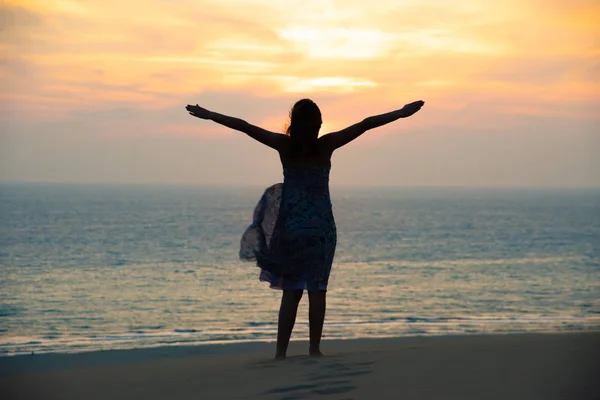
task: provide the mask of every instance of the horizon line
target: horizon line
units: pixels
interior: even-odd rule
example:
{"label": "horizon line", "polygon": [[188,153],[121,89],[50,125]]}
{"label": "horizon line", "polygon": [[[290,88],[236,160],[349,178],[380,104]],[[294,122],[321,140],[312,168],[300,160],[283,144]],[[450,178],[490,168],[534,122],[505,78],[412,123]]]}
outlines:
{"label": "horizon line", "polygon": [[[205,188],[265,188],[277,182],[271,183],[217,183],[185,182],[154,182],[132,181],[77,181],[7,180],[0,180],[0,185],[61,185],[84,186],[108,186],[157,187]],[[428,184],[417,185],[417,184],[329,184],[330,189],[338,188],[341,189],[480,189],[495,190],[499,189],[516,190],[600,190],[600,185],[596,186],[573,185],[569,186],[531,185],[497,185],[493,186],[479,185],[456,185],[448,184],[444,185]]]}

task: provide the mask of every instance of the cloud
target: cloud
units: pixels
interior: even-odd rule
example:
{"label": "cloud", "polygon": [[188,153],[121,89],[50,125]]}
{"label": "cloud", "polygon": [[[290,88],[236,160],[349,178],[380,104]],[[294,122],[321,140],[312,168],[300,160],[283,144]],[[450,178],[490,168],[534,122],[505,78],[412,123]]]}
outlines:
{"label": "cloud", "polygon": [[534,56],[524,57],[504,57],[499,59],[484,72],[479,78],[492,81],[509,81],[517,83],[551,84],[559,82],[584,81],[592,83],[595,79],[595,70],[600,66],[600,58],[587,55],[581,55],[579,56],[554,56],[538,57]]}
{"label": "cloud", "polygon": [[4,4],[0,4],[0,26],[4,34],[25,29],[30,29],[42,25],[43,19],[40,14],[23,7],[16,5]]}

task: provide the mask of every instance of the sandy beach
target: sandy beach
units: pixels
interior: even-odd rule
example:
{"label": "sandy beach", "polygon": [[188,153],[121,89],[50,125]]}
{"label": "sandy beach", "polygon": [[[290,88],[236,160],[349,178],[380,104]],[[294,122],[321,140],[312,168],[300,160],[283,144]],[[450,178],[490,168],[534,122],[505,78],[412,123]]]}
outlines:
{"label": "sandy beach", "polygon": [[276,361],[271,360],[274,345],[270,343],[254,343],[107,351],[75,354],[53,354],[5,357],[0,360],[0,391],[5,399],[262,399],[289,400],[311,398],[334,400],[384,399],[595,399],[600,397],[600,359],[599,354],[600,332],[459,336],[327,341],[322,345],[327,356],[318,359],[306,357],[307,342],[291,343],[288,360]]}

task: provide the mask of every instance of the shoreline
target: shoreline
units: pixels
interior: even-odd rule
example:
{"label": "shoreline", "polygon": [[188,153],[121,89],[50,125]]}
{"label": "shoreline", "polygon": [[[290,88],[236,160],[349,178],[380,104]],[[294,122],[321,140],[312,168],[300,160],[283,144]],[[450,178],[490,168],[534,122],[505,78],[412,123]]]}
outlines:
{"label": "shoreline", "polygon": [[[248,346],[261,346],[276,343],[276,337],[271,338],[209,341],[184,341],[168,343],[159,343],[137,347],[93,348],[88,348],[41,351],[25,351],[17,353],[10,353],[0,354],[0,367],[3,359],[10,358],[38,356],[65,356],[89,353],[136,352],[163,352],[173,348],[184,348],[180,350],[172,350],[174,354],[179,353],[185,349],[189,349],[196,353],[193,349],[200,347],[224,348],[224,346],[239,346],[238,350]],[[488,336],[523,335],[539,334],[541,335],[554,334],[600,333],[600,328],[589,328],[558,331],[545,331],[541,330],[527,331],[518,330],[514,331],[491,331],[457,332],[433,333],[415,332],[411,334],[356,337],[344,337],[324,338],[323,343],[330,343],[356,341],[401,340],[415,338],[471,337]],[[296,338],[292,337],[290,343],[301,342],[307,342],[309,337]],[[213,355],[214,349],[205,352]],[[226,349],[225,353],[231,352]]]}
{"label": "shoreline", "polygon": [[[98,357],[107,359],[118,358],[118,354],[130,353],[130,356],[145,358],[164,355],[175,357],[188,354],[205,355],[212,355],[243,354],[264,351],[263,347],[270,348],[275,346],[276,338],[271,339],[243,340],[230,340],[199,342],[181,342],[169,344],[162,343],[148,346],[125,348],[91,349],[60,351],[49,351],[13,354],[0,354],[0,375],[4,370],[3,365],[11,363],[10,359],[28,359],[32,357],[84,357],[90,359]],[[344,346],[349,343],[377,342],[382,341],[406,341],[424,339],[446,339],[517,336],[544,335],[577,335],[581,334],[600,335],[600,329],[588,329],[586,330],[542,331],[514,331],[459,333],[440,333],[426,334],[420,333],[397,336],[385,336],[323,339],[321,344],[335,347]],[[308,338],[295,338],[291,337],[290,346],[294,347],[301,343],[308,343]]]}
{"label": "shoreline", "polygon": [[[0,346],[4,347],[4,352],[0,353],[0,360],[7,357],[22,357],[55,354],[72,354],[117,351],[129,351],[146,350],[158,348],[207,346],[238,345],[257,343],[271,343],[276,341],[275,333],[269,337],[211,340],[197,340],[183,337],[179,338],[175,333],[171,340],[161,341],[152,341],[153,336],[141,337],[137,340],[105,341],[106,345],[112,342],[113,347],[105,346],[91,346],[88,341],[78,342],[74,341],[61,348],[49,346],[45,348],[43,345],[38,348],[23,349],[19,351],[10,351],[11,347],[15,347],[29,343],[18,344],[0,340]],[[521,329],[504,329],[449,331],[428,331],[417,329],[407,332],[399,332],[395,334],[375,334],[363,336],[342,336],[334,335],[326,337],[327,342],[336,341],[362,340],[397,339],[416,337],[441,337],[493,335],[538,334],[553,334],[587,332],[600,332],[600,326],[596,325],[592,326],[572,328],[568,328],[557,330],[550,329],[546,330],[540,329],[525,330]],[[305,335],[297,335],[291,339],[293,342],[298,341],[308,340],[307,331]],[[156,336],[164,338],[170,332]],[[36,341],[41,339],[30,337],[29,340]],[[35,344],[41,345],[42,341]],[[129,336],[125,333],[124,337]]]}

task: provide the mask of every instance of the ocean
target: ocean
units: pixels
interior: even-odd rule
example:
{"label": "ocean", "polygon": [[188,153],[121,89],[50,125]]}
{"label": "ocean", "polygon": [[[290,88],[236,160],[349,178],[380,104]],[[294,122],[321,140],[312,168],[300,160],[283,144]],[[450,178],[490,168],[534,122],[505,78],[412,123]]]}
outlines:
{"label": "ocean", "polygon": [[[258,281],[259,270],[254,264],[238,260],[239,238],[251,221],[253,209],[262,194],[263,187],[186,187],[83,184],[6,184],[0,184],[0,355],[140,348],[156,346],[271,341],[276,339],[277,315],[281,294]],[[332,185],[331,192],[339,239],[328,292],[328,306],[323,340],[333,339],[527,332],[600,330],[600,190],[568,189],[340,188]],[[307,298],[302,299],[292,340],[308,339]]]}

